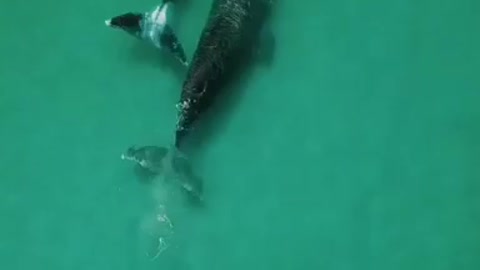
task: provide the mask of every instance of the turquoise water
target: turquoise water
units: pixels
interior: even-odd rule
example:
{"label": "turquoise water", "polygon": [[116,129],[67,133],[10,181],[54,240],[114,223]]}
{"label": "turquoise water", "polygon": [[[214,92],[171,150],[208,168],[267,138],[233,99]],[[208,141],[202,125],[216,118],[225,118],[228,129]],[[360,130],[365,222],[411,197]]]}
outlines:
{"label": "turquoise water", "polygon": [[[273,26],[277,41],[273,67],[257,66],[250,79],[196,162],[196,168],[205,180],[206,209],[189,208],[168,186],[143,184],[136,179],[131,164],[122,161],[119,156],[129,145],[171,144],[175,121],[175,107],[182,79],[165,56],[121,32],[108,29],[102,21],[125,11],[150,9],[156,1],[62,1],[54,0],[46,2],[14,2],[0,4],[0,28],[2,32],[0,71],[0,180],[0,269],[10,269],[326,269],[478,269],[480,265],[480,105],[480,33],[480,1],[280,1]],[[192,1],[180,11],[175,26],[190,58],[212,1]],[[159,204],[164,205],[173,228],[155,220]],[[159,236],[169,247],[154,259]]]}

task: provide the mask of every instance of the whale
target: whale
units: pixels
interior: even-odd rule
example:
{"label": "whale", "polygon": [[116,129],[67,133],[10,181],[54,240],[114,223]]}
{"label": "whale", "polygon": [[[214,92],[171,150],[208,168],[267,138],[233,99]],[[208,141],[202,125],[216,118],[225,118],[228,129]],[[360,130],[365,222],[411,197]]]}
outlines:
{"label": "whale", "polygon": [[[271,16],[273,0],[213,0],[206,22],[202,30],[192,58],[188,66],[187,73],[182,86],[180,97],[176,105],[177,112],[173,145],[169,146],[169,153],[165,156],[170,159],[173,164],[181,164],[172,167],[181,175],[191,174],[190,160],[186,154],[186,139],[195,134],[196,126],[199,121],[215,103],[216,99],[225,91],[229,91],[229,87],[244,70],[252,65],[253,61],[266,50],[271,49],[274,39],[272,32],[265,29]],[[189,191],[200,194],[201,190],[195,190],[193,185],[182,185]]]}
{"label": "whale", "polygon": [[185,139],[192,131],[196,123],[201,117],[213,104],[216,98],[223,93],[235,79],[251,62],[259,52],[260,48],[267,46],[260,43],[265,40],[261,36],[267,32],[271,35],[269,40],[273,40],[271,32],[263,29],[268,26],[267,21],[271,14],[272,0],[214,0],[206,24],[203,29],[183,84],[180,99],[176,105],[177,109],[177,119],[175,139],[175,148],[181,150]]}
{"label": "whale", "polygon": [[188,63],[185,51],[183,46],[169,22],[169,11],[174,3],[172,0],[163,0],[162,4],[158,5],[151,11],[142,13],[138,12],[129,12],[118,15],[106,20],[105,23],[108,27],[115,29],[119,29],[138,39],[145,41],[151,44],[159,50],[165,50],[172,54],[183,66],[188,66]]}

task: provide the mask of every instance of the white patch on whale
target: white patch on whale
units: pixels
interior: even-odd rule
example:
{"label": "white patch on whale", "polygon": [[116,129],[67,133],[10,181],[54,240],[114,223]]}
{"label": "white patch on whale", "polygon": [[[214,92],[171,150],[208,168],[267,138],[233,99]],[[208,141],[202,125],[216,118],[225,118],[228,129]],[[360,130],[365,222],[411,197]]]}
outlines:
{"label": "white patch on whale", "polygon": [[150,17],[150,20],[154,23],[162,26],[166,24],[167,20],[167,12],[169,4],[167,3],[163,5],[156,8],[152,13]]}
{"label": "white patch on whale", "polygon": [[157,47],[161,47],[160,37],[167,22],[167,14],[169,6],[169,3],[165,3],[165,4],[158,6],[151,12],[146,13],[143,20],[143,32],[142,34],[144,38],[149,40]]}

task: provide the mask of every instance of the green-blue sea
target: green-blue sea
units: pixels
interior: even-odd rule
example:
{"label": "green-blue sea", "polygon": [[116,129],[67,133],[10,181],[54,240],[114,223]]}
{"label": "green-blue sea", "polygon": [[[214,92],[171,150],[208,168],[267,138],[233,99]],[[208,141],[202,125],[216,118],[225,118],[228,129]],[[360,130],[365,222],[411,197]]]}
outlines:
{"label": "green-blue sea", "polygon": [[[85,0],[71,1],[49,0],[41,1],[2,1],[0,11],[0,270],[141,270],[145,269],[200,270],[270,269],[279,270],[428,270],[480,270],[480,1],[471,0],[390,0],[328,0],[278,1],[271,27],[276,40],[272,65],[255,64],[248,80],[225,109],[194,162],[194,169],[204,180],[205,207],[199,208],[187,204],[178,189],[161,181],[140,182],[131,163],[119,158],[130,145],[171,145],[176,122],[175,104],[179,99],[184,76],[166,54],[118,30],[106,27],[103,20],[130,11],[144,12],[159,4],[160,0]],[[172,24],[190,59],[193,54],[212,1],[191,0],[175,7]]]}

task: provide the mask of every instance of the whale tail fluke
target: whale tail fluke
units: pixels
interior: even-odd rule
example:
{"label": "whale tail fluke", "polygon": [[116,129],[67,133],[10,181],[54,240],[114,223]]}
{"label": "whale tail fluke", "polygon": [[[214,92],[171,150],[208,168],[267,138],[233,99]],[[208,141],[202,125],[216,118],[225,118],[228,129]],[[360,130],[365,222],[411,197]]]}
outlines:
{"label": "whale tail fluke", "polygon": [[171,152],[170,159],[171,167],[175,176],[183,190],[187,195],[189,200],[194,203],[199,204],[203,203],[203,180],[196,174],[192,168],[192,164],[189,158],[181,152],[176,148],[172,147],[170,151]]}
{"label": "whale tail fluke", "polygon": [[181,190],[186,196],[189,202],[196,206],[200,206],[204,204],[203,191],[203,180],[194,172],[191,160],[182,152],[177,147],[173,146],[167,147],[157,147],[163,149],[168,149],[167,152],[163,158],[162,164],[162,171],[159,173],[166,176],[170,183],[172,179],[175,186],[179,186]]}
{"label": "whale tail fluke", "polygon": [[134,168],[137,175],[143,180],[147,180],[151,181],[158,176],[163,176],[167,181],[179,186],[183,192],[187,195],[187,199],[198,206],[203,203],[203,182],[201,178],[194,173],[190,160],[174,146],[169,148],[152,145],[146,145],[148,146],[134,147],[130,147],[121,155],[121,159],[131,161],[136,164]]}

